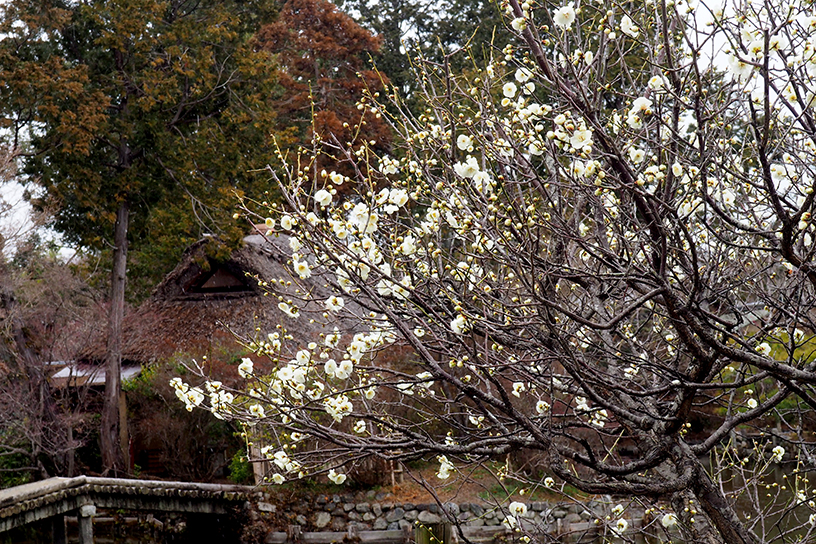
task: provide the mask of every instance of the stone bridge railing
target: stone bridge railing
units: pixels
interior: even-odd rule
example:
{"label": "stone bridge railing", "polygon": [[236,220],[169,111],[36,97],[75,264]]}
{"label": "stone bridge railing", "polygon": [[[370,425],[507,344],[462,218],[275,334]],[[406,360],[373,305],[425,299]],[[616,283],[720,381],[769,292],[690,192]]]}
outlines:
{"label": "stone bridge railing", "polygon": [[[53,478],[0,491],[0,533],[40,520],[75,513],[79,520],[81,544],[91,544],[93,540],[92,518],[97,508],[212,514],[228,514],[234,507],[243,505],[246,501],[263,497],[255,488],[243,486],[180,482],[133,480],[79,476],[74,478]],[[60,534],[59,523],[55,523],[54,543],[64,542],[64,523]]]}

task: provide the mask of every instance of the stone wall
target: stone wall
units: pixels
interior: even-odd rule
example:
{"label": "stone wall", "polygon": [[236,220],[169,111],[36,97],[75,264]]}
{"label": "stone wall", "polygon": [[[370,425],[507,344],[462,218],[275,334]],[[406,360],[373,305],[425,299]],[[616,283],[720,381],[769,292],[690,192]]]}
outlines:
{"label": "stone wall", "polygon": [[[289,504],[278,504],[275,508],[276,530],[286,530],[285,525],[296,525],[302,527],[303,531],[346,531],[352,525],[359,531],[382,530],[400,530],[420,524],[430,524],[445,521],[452,517],[465,527],[501,526],[508,514],[505,503],[502,508],[484,503],[445,503],[441,505],[434,503],[395,503],[388,494],[370,492],[362,499],[349,495],[319,495],[311,499],[301,499]],[[593,501],[583,503],[526,502],[527,512],[520,521],[527,529],[562,534],[571,530],[587,530],[612,524],[620,517],[627,519],[630,531],[642,525],[643,509],[628,509],[619,517],[611,512],[612,504]]]}

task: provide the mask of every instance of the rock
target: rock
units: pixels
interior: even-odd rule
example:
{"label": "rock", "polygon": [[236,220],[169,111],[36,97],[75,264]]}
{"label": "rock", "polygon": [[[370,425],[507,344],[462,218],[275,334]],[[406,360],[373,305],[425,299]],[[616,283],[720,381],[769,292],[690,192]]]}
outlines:
{"label": "rock", "polygon": [[405,513],[404,519],[411,521],[416,520],[418,516],[418,511],[416,510],[407,510]]}
{"label": "rock", "polygon": [[470,510],[476,517],[480,517],[484,515],[484,510],[481,505],[475,504],[471,504],[470,506]]}
{"label": "rock", "polygon": [[416,507],[417,510],[422,511],[428,510],[431,506],[431,504],[420,504],[416,505]]}
{"label": "rock", "polygon": [[317,514],[315,521],[315,527],[322,529],[326,527],[331,523],[332,517],[328,512],[322,511]]}
{"label": "rock", "polygon": [[343,532],[347,529],[346,524],[346,520],[336,517],[332,519],[331,526],[332,531],[339,532]]}
{"label": "rock", "polygon": [[271,513],[276,512],[276,505],[271,504],[266,502],[258,502],[257,504],[257,508],[260,512],[264,512]]}
{"label": "rock", "polygon": [[328,500],[326,496],[324,495],[319,495],[316,500],[316,504],[321,506],[327,504]]}
{"label": "rock", "polygon": [[485,521],[483,519],[479,518],[476,518],[469,520],[466,525],[469,526],[476,527],[480,527],[485,525]]}
{"label": "rock", "polygon": [[380,492],[375,495],[375,500],[380,501],[384,500],[385,498],[389,496],[389,494],[384,492]]}
{"label": "rock", "polygon": [[389,523],[396,522],[404,518],[405,511],[400,507],[396,507],[387,514],[386,519]]}
{"label": "rock", "polygon": [[408,529],[412,529],[414,525],[410,522],[405,520],[400,520],[398,523],[398,528],[401,530]]}
{"label": "rock", "polygon": [[373,521],[377,518],[376,517],[373,513],[369,512],[365,512],[362,516],[362,520],[368,522]]}
{"label": "rock", "polygon": [[345,516],[345,512],[342,508],[338,507],[337,507],[330,513],[334,516],[342,517]]}
{"label": "rock", "polygon": [[371,509],[370,504],[366,503],[358,503],[355,508],[356,512],[363,513],[370,512]]}
{"label": "rock", "polygon": [[300,514],[296,516],[295,521],[296,519],[296,524],[303,526],[307,525],[307,520],[305,516],[301,514]]}
{"label": "rock", "polygon": [[376,530],[386,530],[388,526],[388,523],[383,518],[379,518],[377,519],[376,519],[373,525],[373,529]]}
{"label": "rock", "polygon": [[559,506],[554,508],[550,511],[550,515],[555,519],[562,519],[567,516],[568,511],[562,507]]}
{"label": "rock", "polygon": [[427,510],[425,511],[420,511],[417,518],[419,522],[424,523],[439,523],[443,520],[440,516]]}
{"label": "rock", "polygon": [[353,503],[347,502],[343,504],[343,510],[346,512],[350,512],[355,509],[356,505]]}
{"label": "rock", "polygon": [[373,503],[372,506],[372,511],[376,516],[380,516],[382,513],[382,506],[378,503]]}
{"label": "rock", "polygon": [[457,520],[461,522],[466,522],[474,517],[472,513],[468,511],[464,511],[466,512],[462,512],[457,516]]}
{"label": "rock", "polygon": [[347,516],[349,520],[354,521],[359,521],[362,519],[360,514],[354,511],[350,511]]}
{"label": "rock", "polygon": [[407,510],[412,510],[416,509],[416,506],[412,503],[404,503],[402,506],[404,510],[409,511]]}
{"label": "rock", "polygon": [[570,513],[564,518],[567,523],[574,523],[581,522],[582,520],[580,514]]}
{"label": "rock", "polygon": [[376,492],[373,490],[371,490],[366,493],[366,498],[369,500],[375,499],[376,495]]}
{"label": "rock", "polygon": [[547,507],[547,503],[543,502],[532,502],[530,505],[530,509],[536,512],[540,512],[545,511]]}
{"label": "rock", "polygon": [[400,530],[400,524],[397,522],[392,522],[387,525],[387,530],[391,531]]}
{"label": "rock", "polygon": [[442,507],[444,512],[453,516],[457,516],[460,512],[460,508],[458,504],[450,502],[445,502]]}

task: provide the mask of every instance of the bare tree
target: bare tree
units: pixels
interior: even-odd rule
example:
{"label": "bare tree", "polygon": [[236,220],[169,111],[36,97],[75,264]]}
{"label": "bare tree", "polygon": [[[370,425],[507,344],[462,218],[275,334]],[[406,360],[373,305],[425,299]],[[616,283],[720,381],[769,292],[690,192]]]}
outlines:
{"label": "bare tree", "polygon": [[[368,454],[395,459],[436,457],[440,478],[466,473],[466,466],[522,451],[550,475],[546,480],[510,465],[506,473],[529,485],[572,486],[587,493],[634,497],[667,508],[655,521],[656,528],[677,526],[687,542],[754,543],[812,537],[813,508],[803,471],[813,466],[815,289],[812,213],[816,178],[816,123],[812,109],[816,39],[810,8],[797,2],[728,4],[720,9],[683,2],[598,3],[537,8],[511,0],[504,7],[518,44],[498,52],[486,69],[452,75],[443,64],[417,63],[427,109],[418,117],[370,97],[360,105],[390,118],[402,141],[399,158],[375,157],[367,147],[346,150],[357,171],[355,180],[325,172],[314,178],[306,163],[286,164],[279,180],[287,202],[263,212],[272,231],[291,235],[292,291],[284,279],[268,288],[280,297],[283,328],[253,347],[280,362],[276,374],[256,377],[247,361],[239,371],[250,379],[248,396],[236,397],[209,381],[199,388],[176,381],[177,394],[191,407],[203,402],[223,417],[239,417],[267,428],[281,443],[264,451],[274,464],[274,480],[323,471],[340,482],[349,466]],[[734,491],[726,486],[726,471],[761,472],[788,461],[791,492],[772,507],[740,507],[735,499],[762,483],[751,476]],[[352,338],[327,335],[297,349],[284,339],[290,318],[329,321],[352,314],[371,330]],[[311,286],[326,283],[337,291],[317,313],[308,313]],[[405,344],[413,354],[398,364],[386,364],[375,354]],[[737,455],[737,437],[753,430],[764,432],[754,450]],[[334,188],[341,183],[357,183],[357,197],[341,199]]]}

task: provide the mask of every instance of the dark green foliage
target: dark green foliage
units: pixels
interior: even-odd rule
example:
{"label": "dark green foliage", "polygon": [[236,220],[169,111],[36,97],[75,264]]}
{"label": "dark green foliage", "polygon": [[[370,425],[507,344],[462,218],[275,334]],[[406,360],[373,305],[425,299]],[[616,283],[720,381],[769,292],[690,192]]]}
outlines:
{"label": "dark green foliage", "polygon": [[254,172],[271,162],[274,113],[267,102],[275,89],[275,67],[269,54],[254,47],[250,40],[256,29],[275,15],[275,2],[148,0],[75,3],[17,0],[1,7],[0,76],[0,119],[16,145],[25,142],[24,173],[26,182],[41,189],[33,203],[54,213],[54,226],[71,243],[98,252],[109,251],[115,213],[120,202],[130,202],[131,275],[143,280],[134,284],[143,293],[174,265],[184,247],[208,233],[232,247],[240,240],[244,227],[232,219],[235,195],[265,189],[266,175]]}

